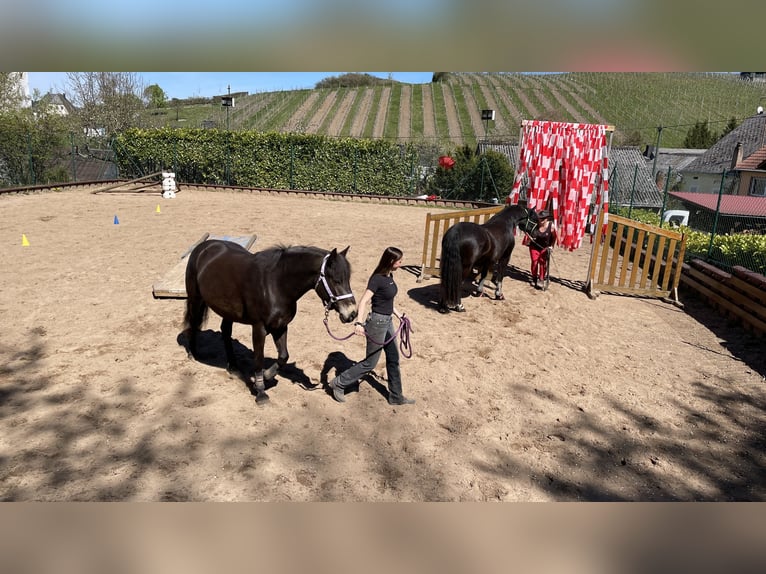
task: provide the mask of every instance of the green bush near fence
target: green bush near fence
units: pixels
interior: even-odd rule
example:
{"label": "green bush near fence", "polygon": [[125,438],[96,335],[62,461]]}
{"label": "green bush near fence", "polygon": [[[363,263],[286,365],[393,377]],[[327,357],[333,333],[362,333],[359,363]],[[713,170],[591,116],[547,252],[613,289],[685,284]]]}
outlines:
{"label": "green bush near fence", "polygon": [[[726,269],[739,265],[758,273],[766,275],[766,235],[744,234],[716,235],[711,243],[711,233],[698,231],[682,225],[677,230],[686,235],[686,242],[685,261],[695,258],[700,258]],[[651,225],[660,226],[660,215],[653,211],[642,209],[632,209],[630,213],[630,219]],[[625,208],[619,208],[614,213],[628,218],[629,209]]]}
{"label": "green bush near fence", "polygon": [[381,140],[362,140],[350,138],[330,138],[318,135],[227,131],[212,129],[165,129],[152,130],[131,129],[119,135],[114,142],[116,160],[122,177],[136,177],[172,168],[180,182],[187,182],[281,189],[296,189],[396,196],[412,195],[414,191],[417,156],[415,148],[408,144],[397,144]]}

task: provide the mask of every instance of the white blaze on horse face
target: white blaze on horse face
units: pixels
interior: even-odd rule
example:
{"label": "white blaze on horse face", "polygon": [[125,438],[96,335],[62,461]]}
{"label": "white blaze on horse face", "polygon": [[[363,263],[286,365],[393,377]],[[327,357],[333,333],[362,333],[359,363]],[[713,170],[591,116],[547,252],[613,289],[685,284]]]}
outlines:
{"label": "white blaze on horse face", "polygon": [[342,323],[349,323],[355,320],[358,314],[357,305],[354,296],[341,300],[336,303],[336,307]]}

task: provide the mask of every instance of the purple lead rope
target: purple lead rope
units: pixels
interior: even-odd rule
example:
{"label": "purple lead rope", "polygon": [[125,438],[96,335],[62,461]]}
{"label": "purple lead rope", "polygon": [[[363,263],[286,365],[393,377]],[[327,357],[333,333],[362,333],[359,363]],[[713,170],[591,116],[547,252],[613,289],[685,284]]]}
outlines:
{"label": "purple lead rope", "polygon": [[[410,319],[403,315],[400,319],[399,325],[392,337],[382,343],[374,340],[365,334],[368,340],[374,344],[379,345],[383,347],[400,335],[400,351],[405,358],[411,358],[412,354],[412,350],[410,338],[410,334],[414,332]],[[328,319],[329,309],[323,321],[329,335],[334,339],[338,341],[344,341],[352,337],[355,333],[353,332],[346,336],[342,337],[335,336],[331,331],[328,324]]]}

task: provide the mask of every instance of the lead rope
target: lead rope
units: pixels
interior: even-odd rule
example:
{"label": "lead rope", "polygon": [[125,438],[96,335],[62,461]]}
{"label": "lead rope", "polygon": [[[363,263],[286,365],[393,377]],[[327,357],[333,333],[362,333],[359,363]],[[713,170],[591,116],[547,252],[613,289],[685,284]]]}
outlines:
{"label": "lead rope", "polygon": [[[400,322],[398,327],[392,336],[387,340],[381,343],[371,338],[365,334],[368,340],[376,345],[383,347],[395,339],[399,334],[400,338],[399,348],[402,355],[406,358],[411,358],[412,354],[412,347],[410,339],[410,335],[413,331],[410,319],[405,315],[400,318]],[[345,336],[340,337],[333,334],[330,329],[328,322],[329,308],[325,313],[324,324],[329,335],[334,339],[338,341],[344,341],[352,337],[355,333],[353,332]]]}

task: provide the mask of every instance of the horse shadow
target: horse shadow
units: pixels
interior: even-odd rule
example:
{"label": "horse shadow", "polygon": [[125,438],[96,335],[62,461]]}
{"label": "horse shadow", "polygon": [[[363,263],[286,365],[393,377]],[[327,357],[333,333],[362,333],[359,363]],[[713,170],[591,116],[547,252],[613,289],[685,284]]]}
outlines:
{"label": "horse shadow", "polygon": [[[322,368],[320,375],[320,384],[325,388],[325,392],[332,397],[332,391],[329,386],[329,381],[356,363],[350,359],[342,352],[333,352],[328,355]],[[384,397],[388,398],[388,392],[387,387],[379,382],[372,373],[366,373],[358,382],[348,386],[344,390],[346,395],[350,392],[358,392],[361,382],[366,382],[374,389]],[[335,375],[330,378],[329,373],[334,370]]]}
{"label": "horse shadow", "polygon": [[[434,278],[434,283],[420,287],[412,288],[407,291],[407,295],[415,302],[428,309],[432,309],[438,311],[440,294],[440,284],[438,278]],[[503,272],[504,279],[510,279],[531,285],[533,283],[532,279],[531,272],[510,264]],[[587,286],[586,282],[572,280],[561,277],[550,276],[550,283],[559,285],[577,291],[585,292]],[[462,286],[462,292],[464,297],[470,295],[472,289],[476,287],[476,283],[466,279]],[[409,272],[415,275],[419,275],[419,268],[415,266],[412,270],[408,269]]]}
{"label": "horse shadow", "polygon": [[[197,335],[197,350],[195,360],[199,363],[226,371],[227,367],[227,360],[222,338],[221,332],[208,329],[199,331]],[[236,338],[232,338],[234,353],[239,368],[238,372],[230,374],[239,378],[255,397],[256,395],[253,379],[248,377],[245,373],[254,373],[254,361],[251,349],[239,342]],[[295,366],[295,363],[288,363],[277,372],[277,377],[264,381],[266,390],[273,388],[278,384],[278,377],[283,377],[306,390],[316,390],[320,385],[312,383],[303,370]],[[182,330],[177,337],[177,343],[185,349],[188,355],[190,350],[187,337]],[[264,371],[276,363],[276,359],[266,358],[264,362]]]}

